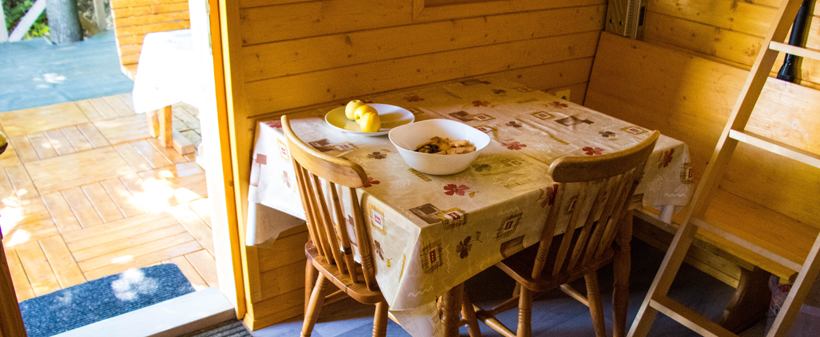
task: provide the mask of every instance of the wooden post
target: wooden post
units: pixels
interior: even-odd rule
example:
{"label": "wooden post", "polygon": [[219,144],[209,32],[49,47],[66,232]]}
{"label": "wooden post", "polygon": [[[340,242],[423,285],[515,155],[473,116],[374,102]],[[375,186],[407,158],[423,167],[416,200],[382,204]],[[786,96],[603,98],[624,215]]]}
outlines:
{"label": "wooden post", "polygon": [[9,36],[7,28],[5,25],[5,16],[2,4],[2,0],[0,0],[0,22],[3,24],[2,29],[0,29],[0,43],[9,41]]}
{"label": "wooden post", "polygon": [[82,40],[83,36],[77,8],[76,1],[72,0],[46,0],[46,8],[49,24],[50,37],[53,42],[59,44],[66,44],[76,42]]}
{"label": "wooden post", "polygon": [[13,285],[2,242],[2,233],[0,233],[0,337],[26,337],[26,333]]}
{"label": "wooden post", "polygon": [[158,115],[159,123],[159,136],[160,142],[164,147],[168,148],[173,147],[173,141],[172,118],[172,106],[169,105],[157,111],[159,116]]}
{"label": "wooden post", "polygon": [[94,12],[95,22],[100,31],[104,31],[107,30],[107,17],[104,5],[104,0],[93,0],[93,6]]}

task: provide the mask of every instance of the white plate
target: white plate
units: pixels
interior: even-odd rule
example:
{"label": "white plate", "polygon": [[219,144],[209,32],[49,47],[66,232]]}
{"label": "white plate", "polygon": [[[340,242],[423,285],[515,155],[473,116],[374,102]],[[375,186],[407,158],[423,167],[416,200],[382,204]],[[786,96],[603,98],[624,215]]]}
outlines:
{"label": "white plate", "polygon": [[341,106],[328,112],[325,117],[326,122],[332,127],[344,132],[357,135],[372,136],[376,136],[387,135],[391,129],[403,125],[413,123],[415,119],[414,115],[409,111],[403,108],[397,106],[385,104],[368,104],[377,110],[381,121],[381,127],[379,131],[375,132],[363,132],[360,127],[355,121],[347,119],[345,112],[345,106]]}

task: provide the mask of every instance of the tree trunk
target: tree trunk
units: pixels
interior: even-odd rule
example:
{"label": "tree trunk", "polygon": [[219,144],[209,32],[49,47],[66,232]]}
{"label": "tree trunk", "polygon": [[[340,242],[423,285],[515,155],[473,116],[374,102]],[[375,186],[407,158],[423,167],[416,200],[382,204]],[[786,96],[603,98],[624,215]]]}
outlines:
{"label": "tree trunk", "polygon": [[46,0],[46,7],[50,37],[52,41],[58,44],[64,44],[76,42],[82,40],[82,30],[79,19],[76,0]]}

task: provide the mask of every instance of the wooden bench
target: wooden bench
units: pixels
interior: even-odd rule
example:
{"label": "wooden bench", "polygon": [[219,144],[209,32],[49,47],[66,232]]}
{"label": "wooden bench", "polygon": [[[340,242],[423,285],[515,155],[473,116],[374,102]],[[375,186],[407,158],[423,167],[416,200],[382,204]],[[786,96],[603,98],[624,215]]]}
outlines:
{"label": "wooden bench", "polygon": [[[735,158],[714,196],[706,214],[701,220],[718,230],[758,245],[764,249],[750,250],[731,240],[726,240],[706,231],[698,231],[695,249],[690,250],[687,262],[738,289],[722,323],[731,330],[741,330],[765,313],[769,297],[767,286],[768,272],[785,279],[793,277],[808,253],[820,228],[814,198],[820,191],[815,184],[816,178],[807,165],[785,161],[764,151],[741,145],[735,153]],[[599,45],[585,101],[586,106],[655,130],[689,144],[695,178],[701,176],[748,72],[728,65],[700,58],[683,52],[603,33]],[[820,95],[817,91],[770,78],[750,125],[755,132],[813,151],[811,135],[803,137],[820,129],[820,119],[816,114]],[[655,227],[636,224],[635,235],[664,250],[684,212],[679,213],[670,225],[657,220],[656,210],[646,208],[636,213],[637,218]],[[771,252],[786,258],[775,263],[766,258]],[[732,309],[751,309],[742,314]]]}

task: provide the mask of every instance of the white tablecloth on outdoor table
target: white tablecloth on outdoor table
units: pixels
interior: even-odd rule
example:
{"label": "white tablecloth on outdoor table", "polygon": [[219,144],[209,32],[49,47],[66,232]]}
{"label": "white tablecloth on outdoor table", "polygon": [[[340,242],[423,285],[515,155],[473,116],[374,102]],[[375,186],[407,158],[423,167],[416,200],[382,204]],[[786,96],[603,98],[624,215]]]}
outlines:
{"label": "white tablecloth on outdoor table", "polygon": [[[412,170],[403,160],[387,137],[359,136],[341,132],[326,125],[323,115],[335,106],[292,115],[292,128],[303,141],[328,154],[345,158],[361,165],[368,174],[368,184],[358,190],[375,253],[377,281],[392,311],[406,329],[415,336],[439,335],[435,299],[448,290],[523,248],[538,242],[556,185],[547,174],[549,163],[562,156],[594,156],[618,151],[637,144],[649,134],[648,130],[509,81],[488,78],[411,91],[368,97],[367,101],[402,106],[413,112],[417,120],[445,118],[463,122],[489,134],[493,140],[467,170],[455,175],[431,176]],[[248,244],[260,244],[301,221],[275,221],[256,214],[261,204],[303,219],[305,215],[300,201],[287,146],[279,120],[260,122],[253,158],[249,195]],[[686,205],[693,190],[687,145],[662,135],[647,164],[635,197],[645,205]],[[568,212],[560,212],[559,223],[566,227]],[[351,215],[350,202],[345,200],[346,216]],[[568,185],[567,198],[578,194]]]}
{"label": "white tablecloth on outdoor table", "polygon": [[195,106],[200,107],[203,100],[203,82],[197,69],[198,62],[194,50],[190,29],[179,30],[151,33],[145,35],[141,51],[132,94],[135,111],[139,113],[155,110],[180,102],[185,102]]}

